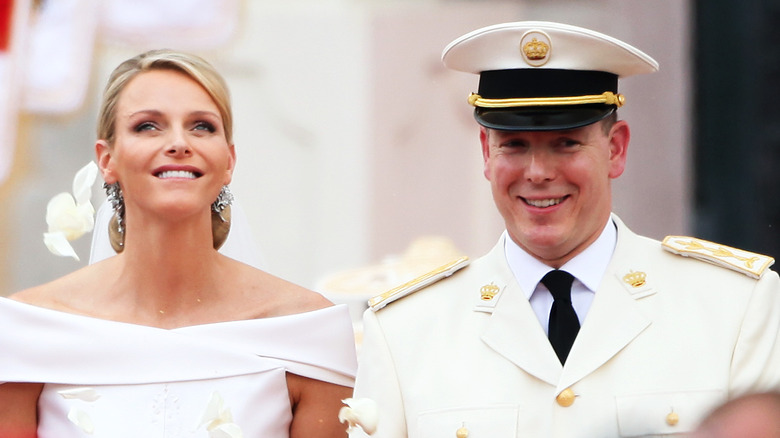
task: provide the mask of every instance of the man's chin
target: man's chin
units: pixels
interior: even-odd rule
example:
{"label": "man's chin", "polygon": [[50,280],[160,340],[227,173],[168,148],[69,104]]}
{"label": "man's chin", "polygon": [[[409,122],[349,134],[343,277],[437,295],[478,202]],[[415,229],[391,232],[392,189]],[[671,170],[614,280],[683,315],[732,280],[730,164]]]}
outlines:
{"label": "man's chin", "polygon": [[544,232],[527,232],[520,235],[514,235],[510,234],[515,242],[528,253],[540,259],[548,260],[557,259],[565,256],[567,252],[564,247],[565,240],[562,234],[554,232],[548,227],[544,227]]}

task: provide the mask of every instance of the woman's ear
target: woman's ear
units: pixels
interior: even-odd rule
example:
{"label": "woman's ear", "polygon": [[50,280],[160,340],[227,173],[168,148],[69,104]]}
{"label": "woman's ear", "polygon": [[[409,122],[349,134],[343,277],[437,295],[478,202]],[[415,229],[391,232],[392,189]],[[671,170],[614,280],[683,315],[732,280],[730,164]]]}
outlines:
{"label": "woman's ear", "polygon": [[95,145],[95,150],[98,168],[99,168],[104,181],[109,184],[115,183],[118,179],[113,168],[112,150],[107,141],[103,140],[98,140]]}
{"label": "woman's ear", "polygon": [[229,185],[232,180],[232,175],[235,169],[236,157],[235,148],[232,143],[229,147],[229,159],[228,166],[226,170],[225,179],[223,185]]}

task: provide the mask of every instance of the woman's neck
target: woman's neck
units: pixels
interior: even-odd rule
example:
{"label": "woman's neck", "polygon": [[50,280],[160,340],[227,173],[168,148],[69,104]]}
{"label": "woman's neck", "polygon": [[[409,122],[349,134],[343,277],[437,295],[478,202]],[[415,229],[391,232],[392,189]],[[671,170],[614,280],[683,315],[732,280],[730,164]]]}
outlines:
{"label": "woman's neck", "polygon": [[165,320],[183,315],[195,317],[208,301],[213,305],[215,298],[223,289],[224,277],[220,277],[220,266],[224,260],[213,247],[210,225],[184,222],[175,224],[138,224],[135,228],[131,224],[126,230],[124,250],[117,258],[119,266],[113,290],[118,292],[115,298],[121,300],[129,311],[145,318]]}

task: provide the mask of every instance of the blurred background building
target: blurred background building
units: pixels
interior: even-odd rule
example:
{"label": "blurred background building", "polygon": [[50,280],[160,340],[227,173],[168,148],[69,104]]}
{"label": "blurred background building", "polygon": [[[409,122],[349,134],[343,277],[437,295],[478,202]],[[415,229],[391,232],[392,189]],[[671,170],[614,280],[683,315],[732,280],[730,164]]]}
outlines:
{"label": "blurred background building", "polygon": [[[83,262],[52,256],[43,245],[46,202],[58,192],[69,191],[74,173],[94,157],[96,106],[110,71],[121,61],[149,48],[171,47],[198,53],[213,63],[228,80],[234,101],[237,168],[232,188],[246,213],[269,272],[313,289],[331,288],[342,272],[354,272],[366,276],[367,291],[383,287],[395,277],[377,276],[382,269],[393,270],[419,242],[442,242],[441,257],[454,248],[473,257],[493,247],[503,228],[482,172],[478,132],[465,97],[477,87],[477,76],[445,70],[439,61],[442,48],[454,38],[482,26],[516,20],[549,20],[587,27],[620,38],[653,56],[662,65],[658,74],[628,78],[620,86],[628,101],[619,114],[633,127],[627,172],[614,183],[614,210],[636,231],[659,239],[668,234],[688,234],[776,256],[780,255],[780,175],[780,116],[777,105],[779,90],[770,79],[780,77],[780,7],[776,1],[598,0],[406,0],[0,0],[0,295],[45,282],[85,265],[90,235],[73,243]],[[98,206],[104,197],[100,182],[95,183],[93,203]],[[361,288],[352,281],[342,280],[345,288]]]}

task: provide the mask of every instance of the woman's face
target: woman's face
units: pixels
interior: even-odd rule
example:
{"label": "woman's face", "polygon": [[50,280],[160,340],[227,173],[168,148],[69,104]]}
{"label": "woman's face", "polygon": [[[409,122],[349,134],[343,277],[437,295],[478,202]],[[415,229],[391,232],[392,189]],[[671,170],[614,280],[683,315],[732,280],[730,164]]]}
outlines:
{"label": "woman's face", "polygon": [[216,198],[222,186],[231,181],[235,158],[234,146],[227,142],[220,112],[208,93],[195,81],[183,73],[173,70],[154,70],[139,74],[128,83],[120,94],[116,109],[114,145],[109,145],[103,140],[97,141],[96,150],[104,180],[109,183],[120,181],[128,216],[134,217],[134,210],[145,211],[149,214],[162,213],[173,218],[206,210]]}

